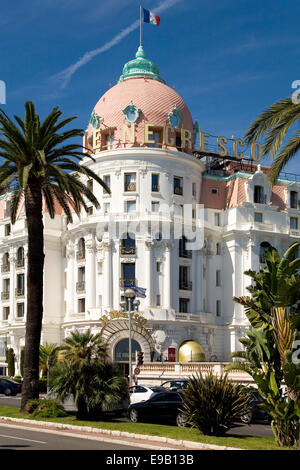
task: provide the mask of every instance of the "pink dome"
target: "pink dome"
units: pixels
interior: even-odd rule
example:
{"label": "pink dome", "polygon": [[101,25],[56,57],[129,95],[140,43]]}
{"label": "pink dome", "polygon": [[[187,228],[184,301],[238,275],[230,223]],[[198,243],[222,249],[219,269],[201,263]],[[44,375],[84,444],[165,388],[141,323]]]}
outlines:
{"label": "pink dome", "polygon": [[[193,121],[189,110],[180,96],[171,88],[158,80],[144,77],[132,78],[120,82],[108,90],[98,101],[93,111],[97,116],[101,118],[100,130],[104,131],[110,128],[114,133],[114,139],[112,148],[136,147],[145,146],[144,124],[149,123],[156,127],[163,127],[169,124],[169,118],[168,114],[176,107],[181,114],[182,119],[178,127],[189,130],[193,134]],[[123,110],[131,103],[140,110],[139,116],[135,123],[135,143],[122,143],[123,137],[123,126],[126,121]],[[89,124],[88,133],[90,143],[93,127]],[[174,138],[174,131],[171,131],[169,136]]]}

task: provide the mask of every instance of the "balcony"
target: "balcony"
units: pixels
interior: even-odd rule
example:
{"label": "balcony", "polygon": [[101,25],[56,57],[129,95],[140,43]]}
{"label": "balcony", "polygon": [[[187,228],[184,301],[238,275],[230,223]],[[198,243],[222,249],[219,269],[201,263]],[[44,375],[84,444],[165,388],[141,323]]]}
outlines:
{"label": "balcony", "polygon": [[179,257],[183,258],[192,259],[192,251],[190,250],[186,250],[180,249],[179,252]]}
{"label": "balcony", "polygon": [[7,273],[10,272],[10,264],[2,264],[1,268],[1,272],[3,273]]}
{"label": "balcony", "polygon": [[1,300],[9,300],[10,295],[9,291],[4,291],[6,292],[1,292]]}
{"label": "balcony", "polygon": [[120,278],[120,287],[124,289],[124,288],[126,289],[128,287],[134,287],[138,284],[137,283],[136,279],[126,279]]}
{"label": "balcony", "polygon": [[136,183],[128,183],[126,184],[125,182],[125,191],[128,192],[135,192],[136,190]]}
{"label": "balcony", "polygon": [[183,195],[183,188],[181,187],[175,186],[174,189],[174,194],[179,195]]}
{"label": "balcony", "polygon": [[159,192],[160,190],[160,189],[159,185],[156,184],[152,184],[152,192]]}
{"label": "balcony", "polygon": [[78,281],[76,284],[76,291],[82,293],[80,292],[85,292],[85,281]]}
{"label": "balcony", "polygon": [[179,283],[179,289],[184,290],[191,291],[192,289],[192,282],[190,281],[180,280]]}
{"label": "balcony", "polygon": [[24,295],[24,287],[20,288],[16,288],[15,291],[15,296],[19,298],[19,297],[23,297]]}
{"label": "balcony", "polygon": [[135,246],[131,247],[129,247],[121,246],[121,254],[124,255],[132,255],[136,254],[136,248]]}
{"label": "balcony", "polygon": [[85,251],[78,251],[76,255],[76,258],[78,261],[85,260]]}

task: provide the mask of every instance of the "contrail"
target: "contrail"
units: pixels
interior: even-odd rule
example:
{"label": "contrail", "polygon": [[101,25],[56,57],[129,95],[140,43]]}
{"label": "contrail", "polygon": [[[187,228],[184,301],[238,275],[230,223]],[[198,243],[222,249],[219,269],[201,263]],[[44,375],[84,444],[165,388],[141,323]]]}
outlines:
{"label": "contrail", "polygon": [[[60,88],[64,89],[67,85],[76,71],[90,61],[96,56],[108,50],[119,43],[122,39],[128,35],[133,31],[138,28],[140,23],[138,19],[125,29],[124,29],[116,35],[113,39],[109,41],[99,48],[86,52],[77,62],[71,65],[67,68],[61,72],[51,77],[53,79],[57,79],[60,83]],[[160,3],[157,7],[152,9],[153,12],[160,13],[165,10],[171,7],[182,0],[165,0]]]}

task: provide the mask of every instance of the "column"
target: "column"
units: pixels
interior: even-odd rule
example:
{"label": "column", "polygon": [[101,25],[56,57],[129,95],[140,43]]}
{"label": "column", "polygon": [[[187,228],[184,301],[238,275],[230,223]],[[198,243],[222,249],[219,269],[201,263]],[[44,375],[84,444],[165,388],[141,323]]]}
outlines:
{"label": "column", "polygon": [[70,316],[75,313],[75,302],[76,298],[75,287],[75,252],[73,244],[69,242],[66,248],[67,270],[67,286],[66,293],[67,291],[66,300],[67,304],[66,313],[66,320],[68,320]]}
{"label": "column", "polygon": [[165,247],[165,256],[164,277],[163,288],[164,292],[163,303],[164,307],[170,309],[172,308],[172,274],[171,269],[172,265],[171,260],[171,252],[174,244],[166,242]]}
{"label": "column", "polygon": [[153,298],[153,277],[154,273],[153,264],[153,258],[152,247],[154,246],[154,242],[151,240],[146,240],[145,243],[145,253],[146,257],[145,261],[146,275],[146,301],[145,305],[146,307],[150,307],[154,305]]}
{"label": "column", "polygon": [[88,310],[96,307],[96,268],[95,251],[94,247],[95,247],[94,239],[92,237],[86,240],[86,261],[85,278],[86,300],[86,310]]}
{"label": "column", "polygon": [[113,290],[112,267],[112,244],[110,240],[106,240],[101,243],[103,244],[104,258],[103,275],[104,279],[103,302],[103,307],[108,310],[112,310],[113,306],[113,296],[112,294]]}

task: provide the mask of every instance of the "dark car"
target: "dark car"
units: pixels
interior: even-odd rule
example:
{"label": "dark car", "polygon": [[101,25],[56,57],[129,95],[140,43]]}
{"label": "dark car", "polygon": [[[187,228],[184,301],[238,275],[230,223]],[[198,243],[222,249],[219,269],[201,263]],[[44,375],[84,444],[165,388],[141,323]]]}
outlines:
{"label": "dark car", "polygon": [[251,395],[247,408],[247,409],[240,417],[241,421],[245,424],[249,424],[256,421],[269,421],[270,419],[269,415],[267,413],[263,408],[262,410],[261,404],[265,403],[265,400],[260,396],[258,392],[252,392]]}
{"label": "dark car", "polygon": [[1,377],[0,378],[0,393],[4,393],[7,396],[14,396],[21,392],[22,390],[22,385],[19,383],[7,378]]}
{"label": "dark car", "polygon": [[156,421],[170,422],[182,427],[185,426],[184,416],[181,410],[183,403],[182,397],[178,392],[165,391],[163,392],[154,392],[148,400],[130,405],[128,409],[128,413],[129,417],[132,422],[147,421],[151,422]]}
{"label": "dark car", "polygon": [[171,380],[163,382],[161,385],[161,387],[171,391],[180,391],[186,389],[190,382],[186,379],[174,379],[176,380]]}

